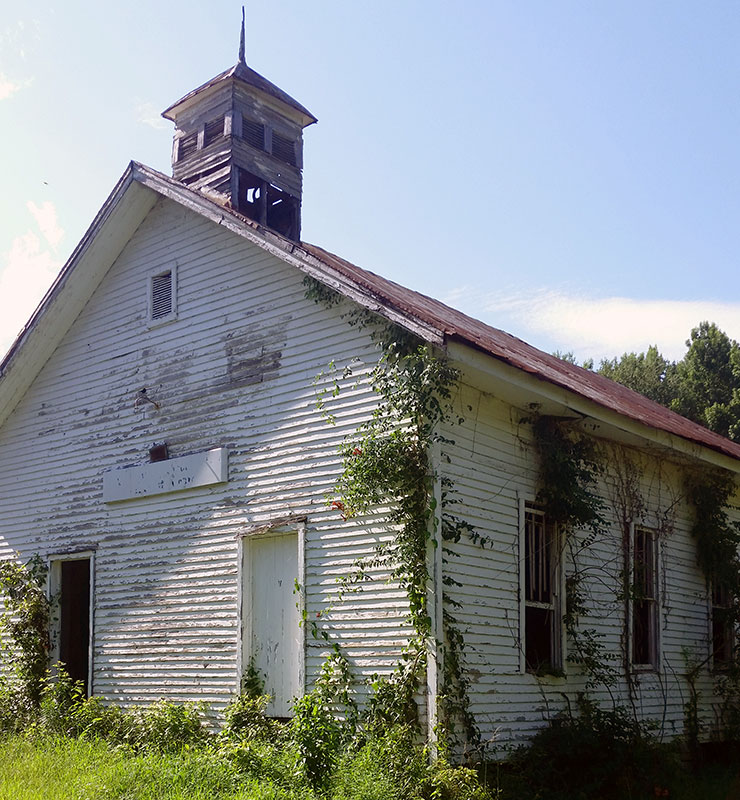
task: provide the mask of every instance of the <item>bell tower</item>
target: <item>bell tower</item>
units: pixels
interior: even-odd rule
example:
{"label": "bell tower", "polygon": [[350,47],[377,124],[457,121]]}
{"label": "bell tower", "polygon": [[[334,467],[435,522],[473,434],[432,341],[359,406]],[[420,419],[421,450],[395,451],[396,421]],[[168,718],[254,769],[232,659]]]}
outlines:
{"label": "bell tower", "polygon": [[303,150],[303,129],[317,120],[306,108],[246,64],[243,10],[238,64],[188,93],[161,114],[175,124],[172,158],[173,177],[192,188],[216,197],[252,220],[296,241],[300,242]]}

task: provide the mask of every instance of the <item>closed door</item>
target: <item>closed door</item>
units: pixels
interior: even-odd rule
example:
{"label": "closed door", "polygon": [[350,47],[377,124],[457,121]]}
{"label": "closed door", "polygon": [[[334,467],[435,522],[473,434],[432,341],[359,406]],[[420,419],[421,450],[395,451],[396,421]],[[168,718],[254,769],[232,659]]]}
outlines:
{"label": "closed door", "polygon": [[265,691],[272,699],[266,711],[272,716],[285,717],[290,716],[291,702],[300,692],[300,674],[302,639],[298,595],[295,590],[299,565],[297,532],[255,537],[248,541],[245,551],[246,560],[244,596],[247,601],[245,626],[246,640],[246,663],[252,663],[265,682]]}

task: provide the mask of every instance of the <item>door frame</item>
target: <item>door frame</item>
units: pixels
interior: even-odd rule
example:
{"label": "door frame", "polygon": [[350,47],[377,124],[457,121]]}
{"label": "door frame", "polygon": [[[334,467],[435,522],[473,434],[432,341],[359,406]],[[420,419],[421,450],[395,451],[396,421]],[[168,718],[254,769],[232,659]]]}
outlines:
{"label": "door frame", "polygon": [[305,555],[306,521],[305,517],[295,518],[283,518],[264,525],[250,528],[239,535],[238,559],[238,606],[239,619],[237,648],[235,693],[240,694],[244,671],[251,658],[252,628],[251,621],[246,612],[249,599],[245,590],[245,578],[251,574],[251,543],[258,538],[268,538],[274,536],[295,534],[297,539],[298,591],[295,595],[298,608],[300,629],[298,660],[298,696],[305,694],[306,678],[306,636],[305,613],[306,605],[305,570]]}
{"label": "door frame", "polygon": [[86,549],[77,551],[69,551],[51,554],[47,556],[48,566],[47,595],[52,605],[51,611],[50,628],[51,641],[50,658],[52,669],[52,674],[56,674],[56,665],[60,659],[60,638],[61,610],[58,604],[61,588],[61,565],[63,561],[89,560],[89,601],[88,638],[88,657],[87,696],[92,697],[94,693],[93,688],[94,619],[95,597],[95,550]]}

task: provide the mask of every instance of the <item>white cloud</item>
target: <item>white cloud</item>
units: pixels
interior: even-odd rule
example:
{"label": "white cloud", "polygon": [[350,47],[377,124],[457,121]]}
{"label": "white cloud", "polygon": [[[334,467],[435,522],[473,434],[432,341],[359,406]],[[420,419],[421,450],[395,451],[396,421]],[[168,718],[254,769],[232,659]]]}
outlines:
{"label": "white cloud", "polygon": [[157,108],[152,102],[147,101],[139,103],[136,108],[136,114],[137,120],[157,130],[162,130],[170,128],[170,124],[161,116],[161,112]]}
{"label": "white cloud", "polygon": [[61,267],[61,263],[44,244],[39,236],[31,230],[14,239],[9,251],[0,256],[0,359],[8,349],[24,324],[28,320]]}
{"label": "white cloud", "polygon": [[0,72],[0,101],[10,97],[22,88],[24,84],[14,82],[4,74]]}
{"label": "white cloud", "polygon": [[22,327],[27,321],[51,284],[62,265],[56,250],[64,235],[57,219],[56,209],[52,202],[46,201],[38,205],[32,201],[27,201],[26,206],[36,223],[41,236],[32,229],[14,238],[8,251],[0,255],[0,358],[4,355]]}
{"label": "white cloud", "polygon": [[462,287],[449,292],[448,301],[491,324],[531,341],[547,338],[549,350],[573,351],[579,360],[591,357],[597,360],[614,357],[630,351],[642,352],[654,343],[666,358],[679,360],[685,353],[685,342],[693,328],[705,319],[714,322],[732,338],[740,341],[740,304],[705,301],[650,300],[622,297],[597,298],[551,290],[534,293],[477,294],[472,288]]}
{"label": "white cloud", "polygon": [[28,209],[33,216],[42,234],[48,243],[52,248],[56,249],[64,235],[64,231],[58,224],[56,208],[50,201],[45,201],[41,205],[37,205],[32,201],[28,201],[26,205]]}

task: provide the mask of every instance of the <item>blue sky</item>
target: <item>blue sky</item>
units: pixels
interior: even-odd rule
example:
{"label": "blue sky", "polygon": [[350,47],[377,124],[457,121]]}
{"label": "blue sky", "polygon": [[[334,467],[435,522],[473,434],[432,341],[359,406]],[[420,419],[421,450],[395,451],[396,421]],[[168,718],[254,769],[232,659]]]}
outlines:
{"label": "blue sky", "polygon": [[[310,109],[320,121],[306,131],[303,237],[380,274],[450,303],[545,350],[574,351],[578,358],[611,356],[657,343],[666,356],[680,358],[690,329],[704,319],[714,320],[732,337],[740,340],[740,47],[740,5],[730,2],[584,2],[471,0],[455,5],[437,0],[252,0],[247,7],[247,62]],[[0,351],[7,348],[132,158],[169,174],[171,126],[158,115],[168,104],[237,61],[240,3],[229,0],[107,3],[78,0],[24,4],[0,0]]]}

